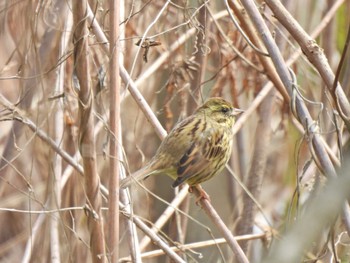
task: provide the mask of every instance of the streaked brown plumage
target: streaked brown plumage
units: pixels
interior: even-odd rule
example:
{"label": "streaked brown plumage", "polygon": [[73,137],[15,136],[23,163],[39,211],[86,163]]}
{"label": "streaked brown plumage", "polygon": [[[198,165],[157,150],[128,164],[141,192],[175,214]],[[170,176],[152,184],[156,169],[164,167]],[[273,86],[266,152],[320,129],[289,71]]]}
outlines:
{"label": "streaked brown plumage", "polygon": [[190,116],[178,123],[163,141],[157,151],[155,155],[145,167],[122,180],[121,184],[121,188],[127,187],[134,181],[140,180],[155,174],[166,174],[175,180],[172,186],[176,187],[185,182],[191,186],[195,186],[203,182],[208,180],[222,171],[228,160],[231,154],[233,137],[231,130],[236,118],[242,111],[234,108],[230,103],[221,98],[210,98]]}

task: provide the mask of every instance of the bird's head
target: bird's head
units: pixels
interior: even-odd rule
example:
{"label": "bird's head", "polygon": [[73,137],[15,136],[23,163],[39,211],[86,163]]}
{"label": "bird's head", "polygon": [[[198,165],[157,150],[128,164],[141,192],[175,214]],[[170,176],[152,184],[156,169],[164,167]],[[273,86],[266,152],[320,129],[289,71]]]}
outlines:
{"label": "bird's head", "polygon": [[201,113],[215,121],[219,123],[228,127],[232,127],[235,121],[236,117],[242,113],[243,113],[243,110],[237,109],[232,106],[232,104],[221,98],[216,97],[208,99],[201,107],[200,106],[197,110],[198,113]]}

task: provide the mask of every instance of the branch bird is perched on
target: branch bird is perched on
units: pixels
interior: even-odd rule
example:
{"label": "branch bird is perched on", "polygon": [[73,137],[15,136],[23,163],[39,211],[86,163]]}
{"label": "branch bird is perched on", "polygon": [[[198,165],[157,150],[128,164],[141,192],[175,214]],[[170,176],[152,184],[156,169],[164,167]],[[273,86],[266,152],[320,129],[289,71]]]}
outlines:
{"label": "branch bird is perched on", "polygon": [[[166,174],[175,180],[172,186],[176,187],[185,182],[191,187],[199,184],[208,180],[222,171],[228,161],[231,154],[233,137],[232,132],[232,127],[237,116],[244,111],[235,108],[228,102],[221,98],[210,98],[190,116],[178,123],[163,141],[157,151],[155,155],[145,167],[127,177],[121,181],[121,188],[126,188],[134,181],[138,181],[154,174]],[[202,196],[206,198],[208,197],[205,192],[201,191]]]}

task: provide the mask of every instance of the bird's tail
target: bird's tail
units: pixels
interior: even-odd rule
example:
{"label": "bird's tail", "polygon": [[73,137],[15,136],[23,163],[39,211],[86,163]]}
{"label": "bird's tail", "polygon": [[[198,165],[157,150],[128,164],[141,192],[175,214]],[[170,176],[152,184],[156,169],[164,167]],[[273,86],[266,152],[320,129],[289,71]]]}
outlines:
{"label": "bird's tail", "polygon": [[120,184],[120,188],[123,189],[129,187],[132,183],[137,182],[146,178],[151,174],[152,174],[152,170],[149,166],[145,166],[145,167],[137,171],[123,179],[122,180]]}

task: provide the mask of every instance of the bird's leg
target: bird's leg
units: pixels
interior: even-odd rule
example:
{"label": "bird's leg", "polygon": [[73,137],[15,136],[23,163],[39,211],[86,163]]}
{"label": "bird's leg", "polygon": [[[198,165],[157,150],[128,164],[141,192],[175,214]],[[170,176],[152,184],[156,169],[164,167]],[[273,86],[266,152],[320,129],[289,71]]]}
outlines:
{"label": "bird's leg", "polygon": [[189,188],[189,192],[191,193],[193,192],[193,188],[194,188],[199,192],[199,196],[197,198],[195,202],[197,206],[198,204],[199,206],[199,202],[203,199],[207,199],[210,203],[210,197],[204,190],[201,186],[201,185],[197,184],[199,185],[190,186]]}

